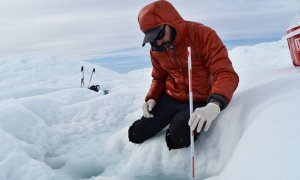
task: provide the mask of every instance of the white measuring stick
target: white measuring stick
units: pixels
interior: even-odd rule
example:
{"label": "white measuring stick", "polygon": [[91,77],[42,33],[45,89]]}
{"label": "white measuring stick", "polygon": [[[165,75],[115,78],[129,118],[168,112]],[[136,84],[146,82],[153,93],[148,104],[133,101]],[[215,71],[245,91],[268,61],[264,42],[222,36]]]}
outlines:
{"label": "white measuring stick", "polygon": [[[189,101],[190,117],[193,112],[193,102],[192,85],[192,70],[191,49],[192,48],[188,47],[188,67],[189,85]],[[195,175],[195,166],[194,149],[194,133],[190,125],[190,138],[191,156],[191,179],[194,179]]]}

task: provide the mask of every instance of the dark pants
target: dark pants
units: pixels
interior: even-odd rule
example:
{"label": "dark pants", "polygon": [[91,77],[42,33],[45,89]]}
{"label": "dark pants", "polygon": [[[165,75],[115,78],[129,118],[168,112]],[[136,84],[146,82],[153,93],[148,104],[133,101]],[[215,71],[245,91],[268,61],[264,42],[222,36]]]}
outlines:
{"label": "dark pants", "polygon": [[[174,100],[170,97],[164,94],[163,94],[151,112],[155,116],[152,118],[148,118],[142,117],[131,125],[128,131],[128,137],[131,142],[139,144],[152,137],[159,132],[168,125],[170,125],[166,133],[166,142],[169,149],[176,149],[190,146],[190,128],[188,124],[189,116],[190,116],[189,109],[189,104],[187,101],[186,103],[180,102]],[[194,102],[193,107],[194,109],[205,106],[207,102]],[[195,140],[198,135],[199,134],[195,134]]]}

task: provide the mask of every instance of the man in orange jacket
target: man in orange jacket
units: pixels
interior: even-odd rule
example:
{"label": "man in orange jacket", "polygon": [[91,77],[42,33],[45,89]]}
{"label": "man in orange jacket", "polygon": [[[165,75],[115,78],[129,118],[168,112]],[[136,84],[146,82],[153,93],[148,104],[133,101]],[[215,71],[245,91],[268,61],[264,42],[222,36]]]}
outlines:
{"label": "man in orange jacket", "polygon": [[[140,28],[145,35],[142,46],[149,42],[151,46],[150,54],[152,65],[152,82],[144,103],[142,108],[143,112],[143,116],[132,124],[128,131],[128,137],[131,142],[139,144],[150,138],[167,126],[169,125],[166,134],[166,142],[169,149],[176,149],[190,146],[190,125],[196,132],[196,138],[202,129],[208,130],[213,120],[217,118],[221,110],[225,109],[232,97],[234,92],[238,85],[239,78],[233,67],[228,55],[226,48],[214,30],[202,24],[184,20],[173,6],[172,4],[163,0],[151,3],[140,10],[138,17]],[[194,110],[190,118],[189,112],[188,66],[187,48],[191,46],[192,66],[192,86],[194,105]]]}

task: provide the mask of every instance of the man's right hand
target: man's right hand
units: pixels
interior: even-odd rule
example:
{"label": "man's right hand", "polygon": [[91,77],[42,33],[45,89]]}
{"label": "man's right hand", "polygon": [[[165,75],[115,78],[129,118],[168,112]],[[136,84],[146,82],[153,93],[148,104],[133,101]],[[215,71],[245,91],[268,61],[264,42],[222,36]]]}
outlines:
{"label": "man's right hand", "polygon": [[148,111],[151,111],[154,107],[156,105],[156,101],[153,99],[149,99],[148,101],[143,104],[142,108],[143,112],[143,116],[146,118],[151,118],[155,117]]}

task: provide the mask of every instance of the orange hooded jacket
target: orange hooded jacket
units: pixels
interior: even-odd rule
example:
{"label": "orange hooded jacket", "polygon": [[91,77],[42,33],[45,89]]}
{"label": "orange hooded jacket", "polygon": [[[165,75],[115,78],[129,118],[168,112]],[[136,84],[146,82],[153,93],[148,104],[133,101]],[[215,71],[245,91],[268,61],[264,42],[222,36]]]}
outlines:
{"label": "orange hooded jacket", "polygon": [[139,12],[138,19],[141,31],[145,32],[163,24],[167,24],[176,29],[176,36],[174,42],[174,48],[163,52],[155,51],[150,50],[151,59],[153,67],[152,72],[152,83],[145,100],[153,99],[158,101],[162,93],[165,93],[174,99],[183,102],[187,102],[189,90],[188,87],[188,65],[187,48],[191,46],[192,64],[192,88],[194,101],[218,101],[221,105],[221,109],[224,109],[230,101],[237,86],[240,79],[234,70],[231,62],[228,56],[226,48],[214,30],[202,24],[184,20],[170,2],[162,0],[151,3],[145,7]]}

